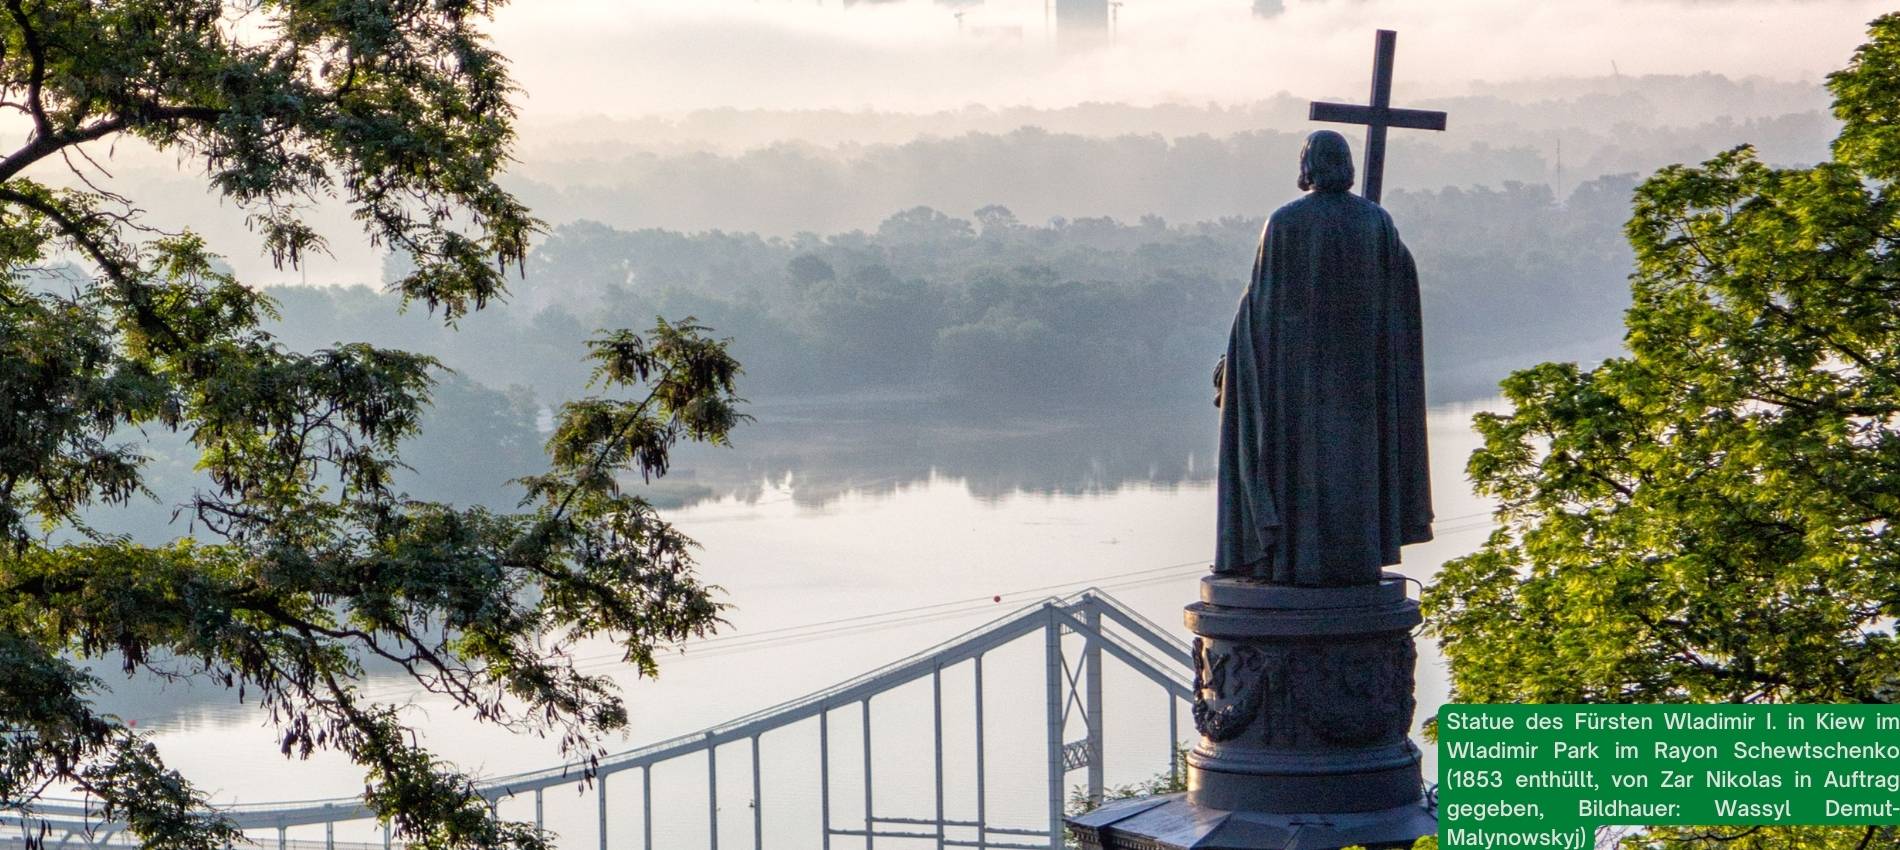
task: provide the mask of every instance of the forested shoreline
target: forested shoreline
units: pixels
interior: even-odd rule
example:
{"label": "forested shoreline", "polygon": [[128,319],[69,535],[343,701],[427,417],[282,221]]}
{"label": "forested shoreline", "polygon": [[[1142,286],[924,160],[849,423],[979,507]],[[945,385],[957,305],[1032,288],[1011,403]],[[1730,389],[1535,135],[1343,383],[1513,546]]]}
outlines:
{"label": "forested shoreline", "polygon": [[[950,398],[986,410],[1178,404],[1207,396],[1207,372],[1224,348],[1233,305],[1246,282],[1263,216],[1174,224],[1152,215],[1130,223],[1103,217],[1028,223],[994,204],[962,217],[919,206],[890,216],[875,231],[779,238],[721,231],[621,230],[588,221],[556,227],[534,253],[510,303],[465,320],[452,332],[417,310],[396,316],[389,296],[365,287],[271,289],[289,320],[275,329],[292,348],[312,348],[357,339],[429,352],[491,387],[524,386],[545,404],[583,393],[586,375],[575,341],[596,329],[691,316],[734,340],[733,350],[747,369],[746,394],[755,399],[873,393]],[[1528,185],[1393,193],[1386,201],[1420,264],[1427,332],[1428,379],[1434,402],[1487,398],[1512,365],[1552,353],[1588,359],[1615,349],[1629,252],[1619,236],[1633,179],[1612,176],[1581,185],[1559,204],[1546,187]]]}
{"label": "forested shoreline", "polygon": [[[1059,110],[965,110],[926,117],[872,112],[710,111],[667,119],[613,120],[530,129],[521,166],[503,178],[538,210],[557,210],[501,302],[447,327],[419,304],[403,313],[385,287],[408,271],[402,256],[386,255],[380,281],[370,271],[325,285],[267,287],[284,319],[269,326],[287,348],[306,352],[359,341],[433,355],[444,365],[403,480],[415,495],[509,508],[515,497],[501,482],[541,468],[546,411],[589,393],[583,342],[594,330],[691,317],[729,339],[745,371],[739,389],[764,419],[748,438],[760,476],[811,465],[788,424],[818,403],[844,417],[875,417],[865,440],[935,425],[1181,423],[1183,446],[1211,413],[1209,371],[1222,350],[1266,213],[1296,195],[1290,172],[1305,125],[1300,100],[1283,94],[1245,107],[1090,104]],[[1618,350],[1633,258],[1622,233],[1637,174],[1671,161],[1696,161],[1738,140],[1755,141],[1766,159],[1797,163],[1823,156],[1835,126],[1818,86],[1704,75],[1545,81],[1419,104],[1453,110],[1459,133],[1406,135],[1393,149],[1385,201],[1421,266],[1429,400],[1440,404],[1494,398],[1499,379],[1528,363],[1554,359],[1590,364]],[[186,482],[193,473],[153,443],[161,477]],[[690,500],[708,485],[699,482],[674,495]],[[471,446],[482,446],[482,464],[467,463]]]}

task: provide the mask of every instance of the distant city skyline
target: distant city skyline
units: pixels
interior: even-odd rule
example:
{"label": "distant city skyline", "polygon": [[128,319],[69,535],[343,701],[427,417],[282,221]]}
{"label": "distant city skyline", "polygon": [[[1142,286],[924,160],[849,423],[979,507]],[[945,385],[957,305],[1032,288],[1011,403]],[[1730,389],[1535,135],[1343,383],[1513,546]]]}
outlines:
{"label": "distant city skyline", "polygon": [[[1441,0],[1429,4],[1406,0],[1128,0],[995,0],[967,5],[928,0],[846,3],[840,0],[541,0],[505,7],[494,28],[497,46],[511,58],[527,117],[674,113],[703,108],[834,108],[927,112],[970,105],[1059,107],[1087,101],[1240,103],[1285,91],[1316,96],[1353,94],[1362,88],[1372,29],[1400,30],[1399,94],[1409,98],[1463,94],[1474,84],[1550,77],[1697,73],[1815,80],[1841,65],[1886,3],[1871,0]],[[1088,50],[1059,49],[1054,14],[1061,11],[1079,23],[1106,10],[1118,19],[1117,36]]]}

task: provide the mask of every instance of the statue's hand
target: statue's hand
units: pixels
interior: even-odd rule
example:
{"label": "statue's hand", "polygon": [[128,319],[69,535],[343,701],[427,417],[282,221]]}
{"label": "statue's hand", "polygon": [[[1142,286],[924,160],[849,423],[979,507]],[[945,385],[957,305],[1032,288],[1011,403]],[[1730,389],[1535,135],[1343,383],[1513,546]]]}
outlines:
{"label": "statue's hand", "polygon": [[1222,406],[1224,391],[1225,365],[1225,356],[1223,355],[1217,363],[1213,372],[1213,384],[1215,392],[1213,403],[1218,408]]}

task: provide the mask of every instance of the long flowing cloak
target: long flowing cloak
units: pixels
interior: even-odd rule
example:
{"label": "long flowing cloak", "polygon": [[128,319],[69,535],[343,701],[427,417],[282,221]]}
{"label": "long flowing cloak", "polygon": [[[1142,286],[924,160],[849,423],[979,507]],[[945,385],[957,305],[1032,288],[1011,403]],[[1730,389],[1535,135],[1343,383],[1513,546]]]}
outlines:
{"label": "long flowing cloak", "polygon": [[1276,211],[1264,230],[1250,285],[1237,310],[1225,363],[1219,446],[1217,573],[1250,576],[1281,584],[1339,586],[1377,582],[1382,566],[1399,563],[1401,545],[1430,540],[1432,515],[1427,460],[1419,291],[1416,268],[1388,214],[1376,204],[1345,192],[1317,191]]}

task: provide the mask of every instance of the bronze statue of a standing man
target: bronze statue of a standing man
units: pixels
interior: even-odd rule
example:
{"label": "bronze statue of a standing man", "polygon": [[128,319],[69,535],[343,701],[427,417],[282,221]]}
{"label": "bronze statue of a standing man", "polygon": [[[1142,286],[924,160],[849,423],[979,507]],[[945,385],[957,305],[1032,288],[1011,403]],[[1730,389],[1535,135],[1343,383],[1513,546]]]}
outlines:
{"label": "bronze statue of a standing man", "polygon": [[1217,574],[1291,585],[1326,587],[1377,584],[1383,566],[1400,562],[1400,546],[1430,540],[1432,515],[1427,461],[1419,287],[1415,265],[1388,214],[1378,204],[1350,193],[1355,173],[1347,141],[1335,131],[1311,133],[1301,156],[1299,187],[1309,194],[1274,211],[1263,233],[1249,288],[1239,303],[1223,368],[1217,373],[1220,413]]}
{"label": "bronze statue of a standing man", "polygon": [[1199,600],[1186,606],[1183,623],[1194,636],[1192,697],[1199,742],[1185,757],[1187,794],[1111,804],[1069,821],[1080,847],[1107,849],[1412,847],[1416,838],[1438,832],[1435,798],[1424,794],[1420,752],[1411,740],[1419,604],[1381,567],[1399,562],[1400,546],[1432,537],[1417,267],[1378,200],[1386,129],[1445,129],[1446,114],[1390,106],[1396,32],[1381,29],[1375,38],[1374,79],[1368,106],[1314,102],[1309,118],[1367,125],[1365,198],[1350,194],[1356,172],[1344,137],[1328,130],[1311,134],[1301,155],[1299,186],[1309,194],[1273,213],[1263,233],[1250,285],[1239,305],[1223,366],[1216,374],[1221,420],[1216,574],[1200,580]]}

